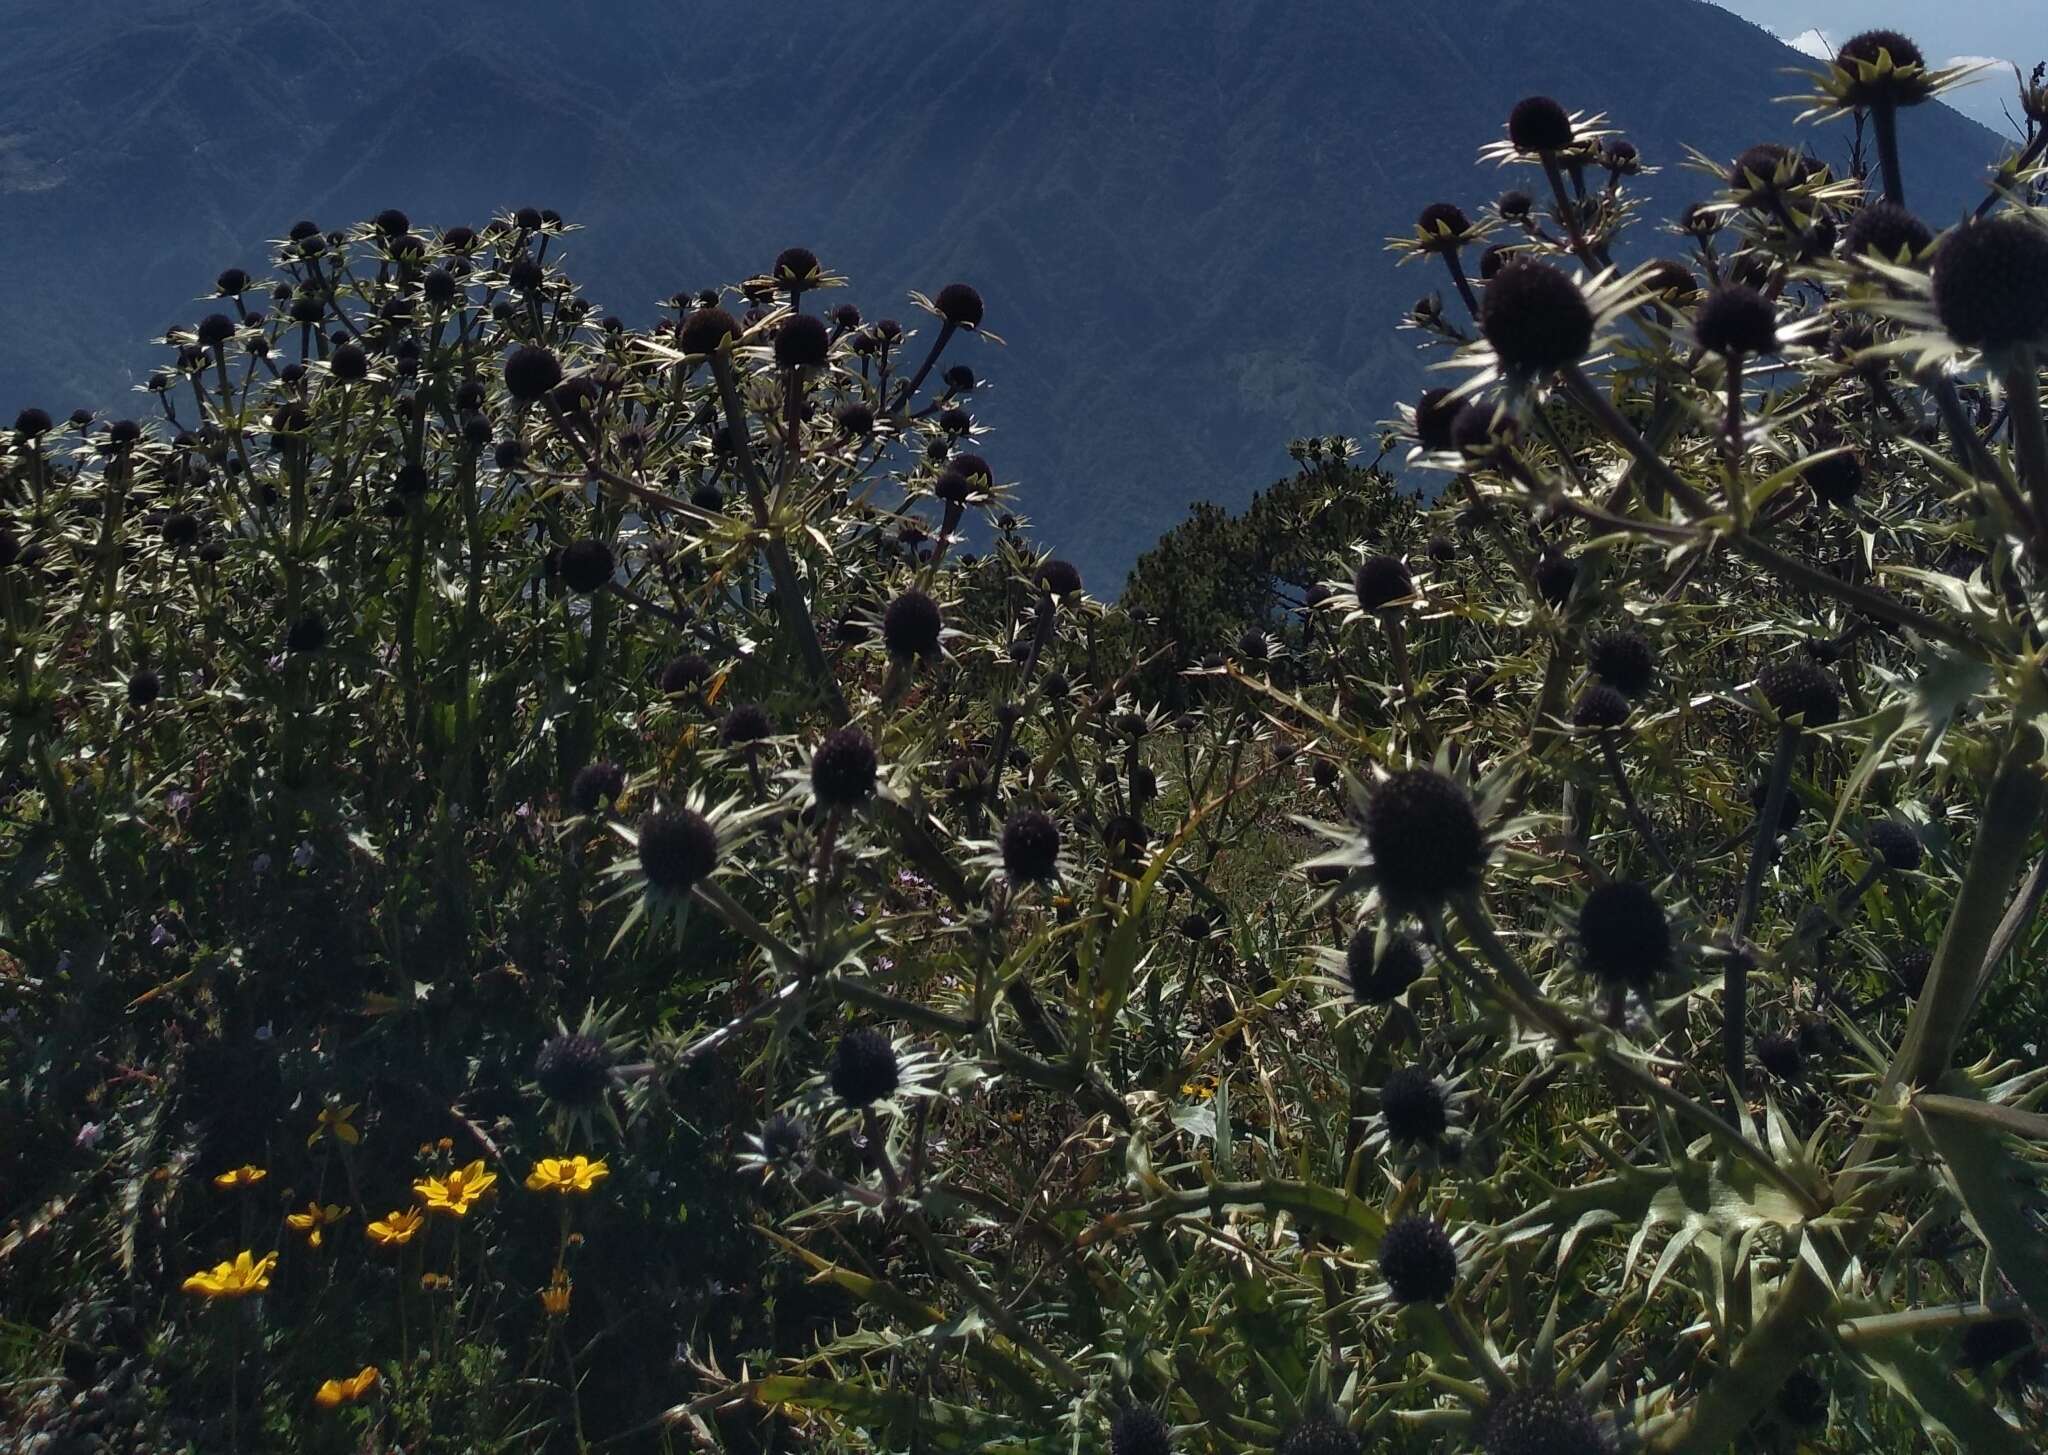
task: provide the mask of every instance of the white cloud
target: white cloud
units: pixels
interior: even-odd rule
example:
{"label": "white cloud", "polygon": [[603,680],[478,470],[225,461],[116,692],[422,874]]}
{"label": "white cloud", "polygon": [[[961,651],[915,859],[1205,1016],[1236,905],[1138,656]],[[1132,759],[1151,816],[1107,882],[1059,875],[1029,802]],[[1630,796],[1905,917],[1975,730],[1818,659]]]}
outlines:
{"label": "white cloud", "polygon": [[1962,66],[1979,66],[1989,68],[1997,73],[2009,75],[2013,68],[2013,64],[2004,58],[1988,56],[1966,55],[1952,56],[1942,63],[1943,68],[1950,68]]}
{"label": "white cloud", "polygon": [[1831,60],[1835,52],[1835,47],[1827,33],[1818,28],[1810,28],[1785,41],[1794,49],[1820,60]]}

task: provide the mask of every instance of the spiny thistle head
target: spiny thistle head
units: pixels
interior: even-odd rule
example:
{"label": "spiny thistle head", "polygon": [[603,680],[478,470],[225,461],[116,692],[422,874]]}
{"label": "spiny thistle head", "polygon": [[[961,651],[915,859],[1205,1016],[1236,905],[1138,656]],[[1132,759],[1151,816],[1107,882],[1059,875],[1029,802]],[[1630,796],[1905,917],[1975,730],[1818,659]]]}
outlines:
{"label": "spiny thistle head", "polygon": [[1415,407],[1415,424],[1418,441],[1423,448],[1434,451],[1450,449],[1452,442],[1451,427],[1462,406],[1462,401],[1453,398],[1449,388],[1432,388],[1423,392]]}
{"label": "spiny thistle head", "polygon": [[1039,569],[1038,578],[1042,587],[1055,598],[1066,598],[1079,594],[1082,588],[1082,579],[1078,568],[1070,562],[1059,559],[1046,560]]}
{"label": "spiny thistle head", "polygon": [[32,406],[21,409],[17,416],[14,427],[16,434],[23,439],[36,439],[48,433],[54,424],[48,411]]}
{"label": "spiny thistle head", "polygon": [[531,404],[539,401],[562,382],[563,372],[560,362],[552,352],[535,345],[521,345],[508,356],[504,366],[504,380],[508,394],[516,401]]}
{"label": "spiny thistle head", "polygon": [[1570,597],[1577,581],[1579,568],[1577,559],[1554,548],[1548,548],[1539,558],[1532,571],[1539,594],[1553,607],[1563,607]]}
{"label": "spiny thistle head", "polygon": [[1547,96],[1536,95],[1523,99],[1512,108],[1508,123],[1509,139],[1518,150],[1537,154],[1562,152],[1573,145],[1574,132],[1570,117],[1561,104]]}
{"label": "spiny thistle head", "polygon": [[126,697],[131,707],[141,709],[156,701],[161,692],[161,677],[153,670],[144,668],[131,675],[126,682]]}
{"label": "spiny thistle head", "polygon": [[1411,768],[1391,775],[1371,793],[1364,815],[1365,835],[1374,860],[1375,880],[1391,904],[1403,910],[1432,908],[1447,897],[1476,888],[1487,855],[1484,835],[1470,795],[1459,783],[1429,768]]}
{"label": "spiny thistle head", "polygon": [[685,316],[678,329],[678,343],[684,353],[691,355],[706,355],[716,352],[738,337],[742,330],[731,314],[721,307],[712,306],[695,309]]}
{"label": "spiny thistle head", "polygon": [[940,316],[947,322],[957,327],[969,329],[978,328],[984,317],[984,304],[981,294],[967,283],[955,282],[944,286],[933,301]]}
{"label": "spiny thistle head", "polygon": [[1901,950],[1891,958],[1891,969],[1909,996],[1917,998],[1925,988],[1927,978],[1931,970],[1933,955],[1931,950],[1923,945],[1912,945]]}
{"label": "spiny thistle head", "polygon": [[1923,860],[1924,850],[1919,836],[1906,824],[1894,819],[1881,819],[1872,823],[1868,830],[1869,846],[1876,857],[1892,870],[1909,871],[1917,869]]}
{"label": "spiny thistle head", "polygon": [[811,314],[797,314],[785,320],[775,333],[774,348],[776,362],[786,368],[822,366],[829,358],[830,339],[829,330],[823,320]]}
{"label": "spiny thistle head", "polygon": [[1802,1078],[1806,1069],[1805,1053],[1797,1037],[1783,1034],[1773,1034],[1760,1037],[1756,1042],[1755,1053],[1758,1064],[1773,1076],[1783,1081],[1796,1081]]}
{"label": "spiny thistle head", "polygon": [[1597,1424],[1576,1395],[1552,1389],[1524,1388],[1498,1397],[1486,1415],[1482,1438],[1485,1455],[1602,1455],[1606,1447]]}
{"label": "spiny thistle head", "polygon": [[603,1042],[594,1036],[578,1032],[562,1032],[543,1043],[534,1063],[533,1074],[543,1093],[550,1101],[572,1109],[586,1108],[598,1102],[611,1083],[611,1056]]}
{"label": "spiny thistle head", "polygon": [[1585,967],[1601,983],[1646,988],[1670,967],[1673,959],[1672,931],[1665,911],[1648,886],[1632,880],[1613,880],[1592,890],[1579,910],[1577,931]]}
{"label": "spiny thistle head", "polygon": [[1446,202],[1436,202],[1425,207],[1418,216],[1417,230],[1427,248],[1434,251],[1455,252],[1462,244],[1471,228],[1470,219],[1457,205]]}
{"label": "spiny thistle head", "polygon": [[652,887],[673,894],[684,894],[711,874],[718,865],[719,847],[716,829],[702,814],[685,806],[649,814],[638,827],[638,848],[642,873]]}
{"label": "spiny thistle head", "polygon": [[1381,1111],[1391,1140],[1405,1144],[1432,1144],[1442,1136],[1448,1124],[1449,1102],[1444,1086],[1425,1069],[1412,1065],[1397,1068],[1389,1073],[1380,1090]]}
{"label": "spiny thistle head", "polygon": [[773,263],[772,274],[778,283],[805,285],[812,283],[821,275],[821,268],[814,250],[799,246],[792,246],[780,252]]}
{"label": "spiny thistle head", "polygon": [[1480,321],[1484,336],[1508,371],[1528,375],[1545,375],[1581,359],[1591,344],[1595,317],[1577,284],[1560,269],[1534,259],[1519,258],[1509,261],[1486,287]]}
{"label": "spiny thistle head", "polygon": [[1309,1412],[1285,1433],[1275,1447],[1275,1455],[1360,1455],[1361,1444],[1357,1436],[1351,1432],[1334,1410],[1325,1408]]}
{"label": "spiny thistle head", "polygon": [[684,652],[670,659],[663,667],[658,679],[659,690],[666,696],[694,693],[702,689],[713,677],[713,667],[709,660],[700,653]]}
{"label": "spiny thistle head", "polygon": [[938,603],[926,593],[913,588],[900,594],[885,608],[882,618],[882,632],[885,645],[890,655],[899,660],[934,656],[939,650],[943,626],[942,612]]}
{"label": "spiny thistle head", "polygon": [[1729,356],[1749,357],[1774,352],[1778,345],[1777,322],[1774,306],[1759,291],[1736,282],[1716,287],[1698,306],[1693,330],[1701,349]]}
{"label": "spiny thistle head", "polygon": [[893,1094],[900,1083],[900,1066],[894,1047],[886,1034],[876,1027],[860,1027],[846,1033],[837,1045],[829,1071],[829,1081],[834,1092],[851,1107],[864,1108]]}
{"label": "spiny thistle head", "polygon": [[1620,727],[1626,722],[1630,712],[1629,699],[1617,688],[1602,682],[1591,685],[1584,690],[1574,705],[1572,712],[1572,722],[1575,727],[1590,730],[1608,730]]}
{"label": "spiny thistle head", "polygon": [[1851,37],[1838,50],[1835,64],[1853,79],[1842,99],[1852,106],[1867,107],[1914,105],[1926,100],[1934,93],[1927,76],[1925,58],[1917,44],[1896,30],[1872,29]]}
{"label": "spiny thistle head", "polygon": [[625,789],[625,773],[618,764],[607,761],[600,761],[585,766],[576,773],[570,786],[569,801],[580,814],[593,814],[604,804],[616,801]]}
{"label": "spiny thistle head", "polygon": [[584,594],[594,593],[611,580],[615,569],[615,561],[609,544],[594,538],[582,538],[570,542],[561,551],[558,564],[562,579],[573,591]]}
{"label": "spiny thistle head", "polygon": [[1156,1411],[1147,1405],[1131,1405],[1120,1410],[1111,1423],[1109,1444],[1111,1455],[1173,1455],[1170,1427]]}
{"label": "spiny thistle head", "polygon": [[879,767],[876,751],[871,739],[857,727],[848,726],[833,730],[821,743],[813,756],[811,775],[813,791],[820,802],[828,807],[853,807],[865,802],[874,793]]}
{"label": "spiny thistle head", "polygon": [[1864,468],[1859,458],[1851,451],[1826,456],[1815,461],[1803,471],[1803,478],[1821,501],[1840,509],[1846,509],[1852,504],[1864,481]]}
{"label": "spiny thistle head", "polygon": [[1378,1005],[1390,1004],[1423,974],[1426,968],[1420,944],[1409,934],[1397,934],[1390,937],[1384,950],[1377,950],[1377,934],[1368,925],[1355,931],[1346,948],[1346,971],[1355,998],[1363,1004]]}
{"label": "spiny thistle head", "polygon": [[373,221],[377,231],[387,238],[395,238],[410,231],[410,220],[406,212],[393,208],[379,212]]}
{"label": "spiny thistle head", "polygon": [[773,735],[773,724],[766,710],[757,704],[735,705],[720,722],[719,740],[723,747],[742,747],[762,741]]}
{"label": "spiny thistle head", "polygon": [[1758,689],[1776,712],[1785,719],[1799,718],[1808,729],[1827,727],[1838,720],[1841,705],[1839,691],[1825,671],[1802,657],[1766,666],[1757,679]]}
{"label": "spiny thistle head", "polygon": [[1371,611],[1384,610],[1394,603],[1410,597],[1414,591],[1413,577],[1405,563],[1397,556],[1381,553],[1366,557],[1355,570],[1353,585],[1361,609]]}
{"label": "spiny thistle head", "polygon": [[1056,873],[1061,837],[1056,821],[1041,810],[1026,808],[1013,813],[1004,825],[999,843],[1005,872],[1012,880],[1027,883],[1051,880]]}
{"label": "spiny thistle head", "polygon": [[1606,632],[1594,638],[1588,647],[1588,662],[1595,674],[1604,682],[1631,698],[1640,698],[1652,687],[1656,676],[1656,658],[1651,643],[1642,633],[1624,628]]}
{"label": "spiny thistle head", "polygon": [[1390,1225],[1382,1239],[1379,1256],[1380,1270],[1395,1301],[1402,1304],[1438,1304],[1448,1297],[1457,1283],[1458,1259],[1450,1236],[1434,1218],[1420,1214],[1407,1214]]}
{"label": "spiny thistle head", "polygon": [[1934,256],[1933,290],[1937,316],[1952,339],[1967,347],[1992,350],[2048,340],[2048,229],[2018,214],[2005,214],[1959,226],[1945,237]]}
{"label": "spiny thistle head", "polygon": [[1800,165],[1791,149],[1779,143],[1760,143],[1745,150],[1731,164],[1728,179],[1729,186],[1739,194],[1744,202],[1754,204],[1766,201],[1777,192],[1781,173],[1796,175]]}
{"label": "spiny thistle head", "polygon": [[1918,258],[1933,244],[1934,234],[1926,224],[1905,208],[1884,200],[1874,200],[1865,203],[1853,216],[1842,236],[1842,253],[1849,257],[1872,255],[1886,261]]}

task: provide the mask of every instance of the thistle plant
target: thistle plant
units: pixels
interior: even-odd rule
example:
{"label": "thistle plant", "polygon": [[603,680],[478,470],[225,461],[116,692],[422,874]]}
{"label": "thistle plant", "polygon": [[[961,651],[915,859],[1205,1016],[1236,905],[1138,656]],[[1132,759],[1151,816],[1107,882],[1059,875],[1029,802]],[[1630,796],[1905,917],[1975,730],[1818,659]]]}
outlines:
{"label": "thistle plant", "polygon": [[[1615,264],[1650,222],[1631,188],[1654,165],[1600,117],[1535,97],[1481,155],[1532,179],[1491,203],[1431,202],[1399,249],[1446,270],[1470,317],[1410,319],[1443,382],[1381,427],[1378,462],[1346,435],[1296,442],[1299,470],[1237,519],[1204,510],[1144,561],[1119,604],[1038,536],[973,405],[999,363],[1003,299],[951,282],[870,323],[826,258],[793,246],[732,288],[677,294],[645,328],[600,313],[558,268],[569,223],[536,209],[437,231],[394,211],[343,233],[298,226],[170,332],[148,422],[102,427],[25,409],[0,453],[0,591],[6,683],[0,914],[9,1326],[70,1331],[21,1355],[24,1378],[110,1381],[149,1352],[169,1372],[130,1447],[772,1448],[1169,1451],[2032,1450],[2048,1433],[2042,1388],[2041,933],[2048,459],[2038,409],[2048,233],[2024,150],[1967,223],[1915,220],[1892,147],[1880,198],[1824,162],[1835,133],[1703,164],[1700,201],[1641,267]],[[1892,40],[1846,48],[1826,94],[1900,126],[1946,78]]]}

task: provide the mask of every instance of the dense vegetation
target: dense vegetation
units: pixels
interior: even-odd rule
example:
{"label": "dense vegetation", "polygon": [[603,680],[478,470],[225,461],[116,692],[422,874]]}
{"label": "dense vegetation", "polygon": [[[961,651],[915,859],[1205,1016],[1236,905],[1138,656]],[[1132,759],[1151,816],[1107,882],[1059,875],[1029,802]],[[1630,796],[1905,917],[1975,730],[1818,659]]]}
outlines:
{"label": "dense vegetation", "polygon": [[[1427,178],[1454,175],[1523,91],[1598,98],[1650,156],[1675,164],[1685,144],[1725,157],[1760,139],[1789,139],[1785,70],[1807,59],[1709,0],[1633,0],[1623,24],[1587,24],[1581,0],[1350,0],[1339,7],[1237,0],[1047,0],[1001,5],[909,0],[874,7],[804,0],[495,0],[486,26],[461,8],[406,0],[261,0],[69,1],[9,6],[12,44],[0,51],[0,186],[12,203],[0,240],[0,336],[37,342],[0,353],[0,400],[103,405],[147,376],[149,331],[190,320],[192,294],[228,262],[252,267],[264,240],[295,217],[356,219],[398,202],[421,227],[472,223],[516,202],[555,208],[582,226],[563,260],[583,288],[637,329],[653,321],[656,300],[757,271],[793,238],[826,256],[879,316],[901,316],[905,291],[970,276],[997,307],[1010,352],[978,409],[1021,500],[1102,598],[1198,497],[1240,508],[1297,432],[1366,434],[1391,399],[1422,388],[1417,353],[1385,325],[1435,279],[1384,265],[1379,240],[1408,227]],[[2002,139],[1937,105],[1901,137],[1924,217],[1946,223],[1974,202]],[[1664,217],[1697,195],[1679,167],[1633,181]],[[1841,172],[1851,129],[1846,124],[1809,139]],[[1661,250],[1640,237],[1626,264]]]}
{"label": "dense vegetation", "polygon": [[1431,205],[1397,246],[1442,275],[1446,298],[1407,320],[1448,369],[1381,441],[1447,482],[1434,504],[1400,491],[1345,438],[1298,441],[1299,469],[1238,516],[1203,511],[1150,553],[1115,606],[1033,536],[974,417],[1003,305],[958,282],[913,297],[915,328],[868,321],[807,249],[636,331],[590,306],[555,265],[571,226],[538,210],[435,233],[392,211],[344,232],[293,226],[263,277],[227,271],[204,317],[169,334],[148,421],[20,413],[0,473],[6,735],[0,761],[0,1153],[4,1424],[22,1451],[674,1449],[1217,1452],[2038,1449],[2043,1438],[2042,929],[2048,451],[2037,352],[2048,344],[2047,90],[2027,93],[2033,134],[1974,217],[1938,236],[1908,211],[1899,132],[1952,76],[1878,35],[1814,78],[1815,107],[1868,125],[1868,178],[1779,147],[1707,162],[1669,258],[1613,268],[1646,159],[1614,131],[1532,96],[1484,155],[1515,169],[1486,206]]}

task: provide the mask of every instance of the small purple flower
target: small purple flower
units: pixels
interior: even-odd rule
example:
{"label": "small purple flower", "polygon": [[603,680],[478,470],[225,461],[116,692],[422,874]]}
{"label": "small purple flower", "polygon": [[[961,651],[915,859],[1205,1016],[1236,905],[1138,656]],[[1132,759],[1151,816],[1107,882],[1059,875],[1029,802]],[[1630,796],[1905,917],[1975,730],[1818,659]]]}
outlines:
{"label": "small purple flower", "polygon": [[302,841],[296,848],[291,857],[291,862],[293,866],[302,870],[309,868],[315,860],[315,851],[310,841]]}
{"label": "small purple flower", "polygon": [[175,790],[167,795],[166,804],[173,815],[181,816],[189,810],[193,802],[193,794],[184,790]]}
{"label": "small purple flower", "polygon": [[75,1138],[75,1146],[81,1149],[89,1150],[97,1147],[104,1135],[104,1123],[87,1122],[82,1124]]}
{"label": "small purple flower", "polygon": [[159,920],[153,927],[149,937],[149,942],[152,947],[161,949],[167,947],[174,942],[174,935],[168,925]]}
{"label": "small purple flower", "polygon": [[260,876],[267,874],[271,868],[272,860],[270,855],[266,852],[260,852],[253,856],[250,862],[250,870],[253,875]]}
{"label": "small purple flower", "polygon": [[272,1023],[266,1022],[254,1030],[254,1038],[259,1042],[267,1042],[271,1040],[274,1033]]}

